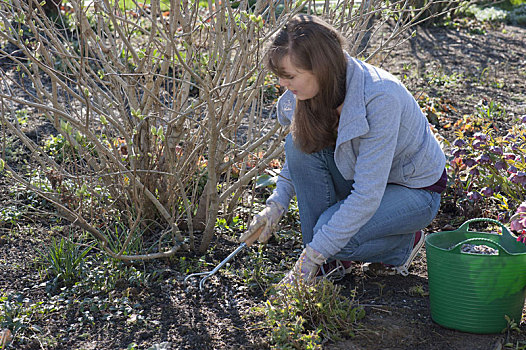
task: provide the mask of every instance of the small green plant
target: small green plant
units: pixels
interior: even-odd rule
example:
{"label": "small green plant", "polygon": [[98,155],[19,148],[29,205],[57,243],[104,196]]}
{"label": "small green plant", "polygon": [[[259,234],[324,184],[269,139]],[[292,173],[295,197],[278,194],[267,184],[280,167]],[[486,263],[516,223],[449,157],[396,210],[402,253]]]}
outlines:
{"label": "small green plant", "polygon": [[270,260],[264,250],[264,245],[258,243],[257,247],[257,251],[249,250],[242,269],[238,272],[243,280],[244,284],[251,289],[255,289],[259,288],[261,291],[265,291],[273,284],[278,282],[276,275],[272,271],[274,264]]}
{"label": "small green plant", "polygon": [[512,319],[507,315],[505,315],[505,318],[507,322],[507,327],[503,330],[503,334],[505,332],[517,331],[516,332],[520,333],[521,331],[517,323],[514,319]]}
{"label": "small green plant", "polygon": [[379,291],[379,296],[382,297],[383,295],[384,288],[386,287],[386,284],[378,282],[373,282],[374,285],[375,283],[378,287]]}
{"label": "small green plant", "polygon": [[425,292],[423,285],[419,285],[421,284],[410,287],[408,291],[411,296],[415,296],[424,297],[428,296],[430,294],[427,292]]}
{"label": "small green plant", "polygon": [[511,343],[505,343],[504,346],[505,349],[522,350],[526,350],[526,342],[524,341],[517,341],[515,344]]}
{"label": "small green plant", "polygon": [[69,145],[67,141],[61,134],[57,134],[56,136],[54,135],[49,135],[49,136],[45,141],[44,146],[44,150],[49,154],[54,157],[56,157],[61,154],[64,150]]}
{"label": "small green plant", "polygon": [[113,224],[113,228],[110,224],[105,231],[105,235],[108,240],[108,246],[114,253],[119,254],[134,254],[139,252],[144,248],[143,236],[140,229],[136,227],[133,231],[128,230],[125,224],[119,221],[118,221]]}
{"label": "small green plant", "polygon": [[180,272],[186,275],[198,272],[202,272],[204,261],[203,259],[194,258],[190,258],[183,256],[175,258],[178,263]]}
{"label": "small green plant", "polygon": [[94,246],[84,246],[76,243],[69,239],[61,237],[60,240],[53,238],[51,244],[43,251],[39,251],[41,268],[46,271],[47,277],[51,279],[50,289],[55,290],[59,285],[71,286],[85,275],[85,260],[86,256]]}
{"label": "small green plant", "polygon": [[322,340],[339,340],[346,336],[353,337],[357,321],[365,316],[365,311],[354,303],[354,290],[350,299],[341,295],[341,287],[336,285],[325,279],[315,281],[312,285],[306,284],[302,281],[296,281],[291,285],[278,287],[275,294],[265,303],[264,307],[255,310],[264,314],[270,332],[272,343],[279,349],[321,349]]}
{"label": "small green plant", "polygon": [[0,297],[0,329],[8,329],[12,331],[13,335],[15,335],[19,332],[31,326],[34,330],[38,330],[38,327],[33,324],[35,319],[40,314],[44,314],[47,310],[43,310],[41,306],[42,302],[35,303],[19,293],[14,293]]}
{"label": "small green plant", "polygon": [[23,212],[18,208],[14,205],[10,205],[0,209],[0,223],[10,223],[11,225],[15,225],[22,217],[23,216]]}
{"label": "small green plant", "polygon": [[9,329],[15,332],[20,329],[24,327],[20,320],[20,317],[22,313],[22,303],[19,295],[11,295],[13,294],[1,297],[0,299],[1,303],[0,306],[0,328],[5,329]]}
{"label": "small green plant", "polygon": [[25,109],[20,109],[15,112],[17,120],[17,122],[19,125],[23,125],[27,124],[29,115],[27,110]]}
{"label": "small green plant", "polygon": [[233,234],[235,232],[246,229],[246,227],[242,219],[238,216],[234,216],[229,223],[226,218],[217,218],[216,221],[216,227],[220,232]]}
{"label": "small green plant", "polygon": [[144,266],[136,265],[114,259],[102,253],[98,253],[89,256],[86,260],[86,272],[84,278],[76,282],[67,292],[74,294],[79,294],[84,293],[87,289],[91,292],[98,291],[105,293],[115,290],[125,290],[128,288],[143,286],[156,281],[163,276],[162,271],[157,270],[150,272],[145,272]]}
{"label": "small green plant", "polygon": [[500,9],[496,7],[483,7],[475,5],[471,5],[467,10],[467,14],[474,16],[479,22],[505,22],[508,16],[508,12],[504,10]]}
{"label": "small green plant", "polygon": [[449,87],[456,87],[464,78],[463,74],[454,72],[450,74],[444,73],[441,74],[436,72],[427,72],[424,76],[425,81],[432,85],[438,86]]}

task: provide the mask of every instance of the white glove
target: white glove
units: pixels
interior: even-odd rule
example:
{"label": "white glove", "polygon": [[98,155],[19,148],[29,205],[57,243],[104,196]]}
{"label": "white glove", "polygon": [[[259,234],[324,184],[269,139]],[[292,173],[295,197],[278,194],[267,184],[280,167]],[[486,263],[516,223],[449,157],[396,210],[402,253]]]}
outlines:
{"label": "white glove", "polygon": [[293,269],[289,271],[285,277],[279,282],[278,287],[290,285],[296,281],[300,280],[307,284],[313,281],[317,274],[321,265],[325,263],[326,259],[323,255],[307,245],[305,249],[302,252]]}
{"label": "white glove", "polygon": [[259,242],[264,243],[268,241],[274,231],[277,224],[282,217],[285,211],[283,207],[279,203],[271,201],[267,205],[261,212],[254,216],[250,224],[248,230],[238,239],[242,242],[255,235],[257,235]]}

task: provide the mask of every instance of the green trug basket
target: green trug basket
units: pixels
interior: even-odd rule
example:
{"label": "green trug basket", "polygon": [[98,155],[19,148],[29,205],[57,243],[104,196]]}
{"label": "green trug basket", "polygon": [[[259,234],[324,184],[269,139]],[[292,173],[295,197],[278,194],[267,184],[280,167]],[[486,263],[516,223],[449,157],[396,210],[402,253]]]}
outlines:
{"label": "green trug basket", "polygon": [[[480,218],[467,221],[455,231],[438,232],[426,236],[426,249],[431,315],[435,322],[445,327],[471,333],[499,333],[508,326],[506,315],[511,319],[520,322],[524,305],[526,286],[526,245],[518,241],[506,227],[496,220]],[[469,231],[469,223],[487,221],[500,225],[503,234],[486,233]],[[498,250],[498,255],[489,255],[466,253],[461,251],[463,244],[485,245]]]}

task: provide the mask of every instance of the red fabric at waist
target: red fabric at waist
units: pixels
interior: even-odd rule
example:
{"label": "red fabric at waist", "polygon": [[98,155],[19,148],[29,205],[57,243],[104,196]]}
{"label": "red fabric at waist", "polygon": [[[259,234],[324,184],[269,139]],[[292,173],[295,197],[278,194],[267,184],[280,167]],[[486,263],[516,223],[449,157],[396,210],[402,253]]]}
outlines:
{"label": "red fabric at waist", "polygon": [[443,192],[446,188],[447,182],[447,173],[445,168],[440,178],[437,182],[432,185],[426,187],[420,188],[427,190],[439,193],[439,194]]}

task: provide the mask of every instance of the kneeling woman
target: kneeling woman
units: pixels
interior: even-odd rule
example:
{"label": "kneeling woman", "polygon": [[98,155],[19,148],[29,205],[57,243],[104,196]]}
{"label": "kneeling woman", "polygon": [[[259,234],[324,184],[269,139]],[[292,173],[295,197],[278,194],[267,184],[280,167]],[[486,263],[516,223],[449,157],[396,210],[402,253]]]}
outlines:
{"label": "kneeling woman", "polygon": [[344,49],[345,42],[340,33],[317,17],[298,15],[293,18],[275,35],[267,53],[267,65],[279,78],[280,84],[288,89],[279,99],[277,105],[278,120],[283,125],[291,125],[291,132],[285,139],[285,163],[273,194],[268,199],[266,208],[254,217],[242,241],[259,231],[259,241],[266,243],[295,193],[298,202],[304,249],[293,270],[285,277],[284,282],[299,278],[309,281],[322,271],[327,272],[335,267],[349,271],[351,261],[377,262],[396,273],[407,275],[409,266],[424,242],[422,229],[431,223],[439,210],[440,194],[446,187],[445,157],[439,144],[431,132],[426,118],[414,98],[397,79],[385,71],[349,56]]}

